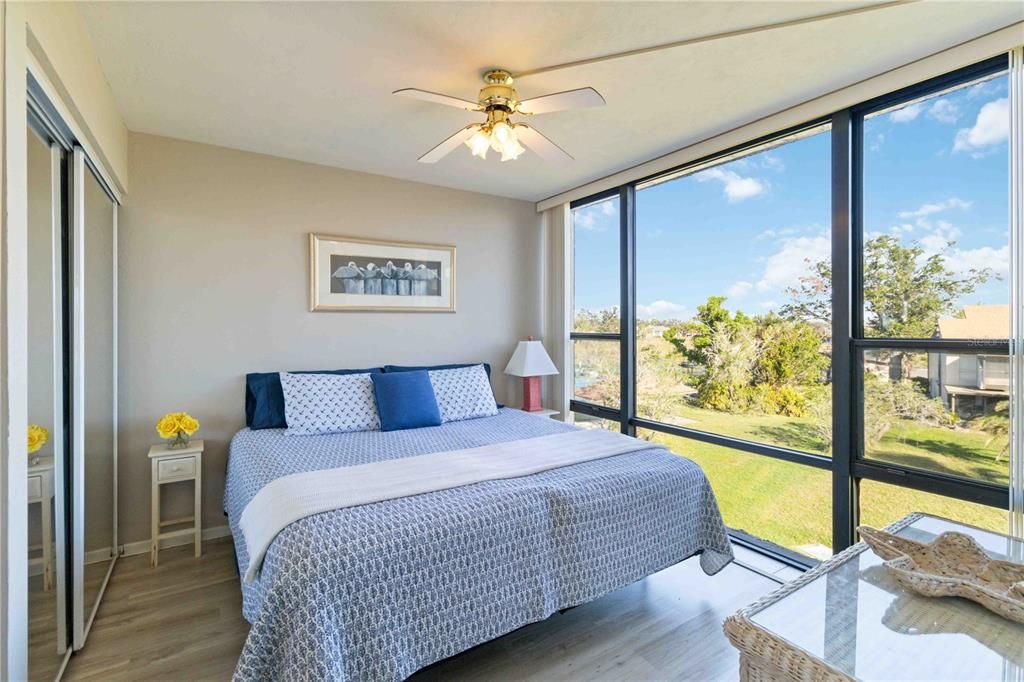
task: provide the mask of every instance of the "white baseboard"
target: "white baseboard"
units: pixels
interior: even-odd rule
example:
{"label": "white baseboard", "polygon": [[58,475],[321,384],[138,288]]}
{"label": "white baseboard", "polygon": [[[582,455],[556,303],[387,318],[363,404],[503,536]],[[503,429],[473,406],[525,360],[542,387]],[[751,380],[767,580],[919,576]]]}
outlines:
{"label": "white baseboard", "polygon": [[[128,556],[148,553],[150,548],[150,540],[144,540],[128,543],[121,546],[121,556]],[[85,552],[84,560],[85,564],[108,562],[111,558],[110,547]],[[225,537],[231,535],[229,526],[224,525],[203,529],[202,536],[204,541]],[[164,540],[161,545],[161,549],[191,544],[193,540],[188,536],[180,536]],[[42,575],[43,562],[41,557],[30,558],[28,564],[28,573],[30,577]]]}
{"label": "white baseboard", "polygon": [[[126,543],[121,546],[121,556],[129,556],[143,554],[150,552],[150,539],[130,543]],[[202,537],[204,541],[230,536],[231,532],[229,526],[225,525],[203,528]],[[161,549],[190,544],[194,541],[191,536],[178,536],[161,541]]]}

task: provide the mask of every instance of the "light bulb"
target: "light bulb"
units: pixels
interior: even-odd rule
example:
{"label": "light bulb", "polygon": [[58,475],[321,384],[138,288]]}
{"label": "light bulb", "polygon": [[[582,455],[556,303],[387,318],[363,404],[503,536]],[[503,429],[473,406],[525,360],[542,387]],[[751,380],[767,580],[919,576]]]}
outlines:
{"label": "light bulb", "polygon": [[512,139],[509,144],[505,145],[502,151],[501,161],[514,160],[518,158],[525,150],[516,139]]}
{"label": "light bulb", "polygon": [[514,137],[514,133],[509,125],[503,121],[500,121],[495,124],[492,130],[492,135],[496,140],[499,146],[503,146],[507,144],[510,139]]}
{"label": "light bulb", "polygon": [[491,134],[491,148],[500,153],[504,153],[510,139],[514,134],[511,127],[505,121],[499,121],[492,127]]}
{"label": "light bulb", "polygon": [[504,132],[504,139],[501,145],[502,161],[510,160],[514,160],[520,156],[525,150],[519,143],[517,134],[511,125]]}
{"label": "light bulb", "polygon": [[465,143],[470,149],[473,155],[485,160],[488,149],[491,145],[491,141],[488,135],[482,129],[478,129]]}

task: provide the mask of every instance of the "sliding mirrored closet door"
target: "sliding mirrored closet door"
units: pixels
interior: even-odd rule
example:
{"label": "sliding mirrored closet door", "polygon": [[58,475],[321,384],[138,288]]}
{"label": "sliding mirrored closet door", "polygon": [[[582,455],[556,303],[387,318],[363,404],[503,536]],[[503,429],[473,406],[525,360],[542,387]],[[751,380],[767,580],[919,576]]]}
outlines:
{"label": "sliding mirrored closet door", "polygon": [[75,549],[74,572],[74,648],[83,646],[117,554],[116,506],[116,204],[97,177],[83,150],[75,147],[72,160],[73,177],[72,264],[74,312],[73,361],[73,450],[74,486],[72,495],[75,500],[73,545]]}
{"label": "sliding mirrored closet door", "polygon": [[28,671],[31,680],[53,680],[60,669],[67,649],[66,604],[65,449],[63,302],[62,168],[64,153],[37,119],[30,118],[31,123],[27,130],[27,249],[28,258],[27,401],[29,427],[27,476],[29,565],[28,604]]}

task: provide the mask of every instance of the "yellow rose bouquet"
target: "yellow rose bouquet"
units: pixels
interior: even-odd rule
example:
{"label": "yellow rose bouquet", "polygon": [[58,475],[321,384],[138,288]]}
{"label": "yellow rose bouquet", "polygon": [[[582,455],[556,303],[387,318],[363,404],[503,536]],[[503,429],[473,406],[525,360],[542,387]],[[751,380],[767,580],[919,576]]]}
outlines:
{"label": "yellow rose bouquet", "polygon": [[[48,441],[49,436],[48,431],[45,427],[35,424],[29,424],[27,432],[27,450],[30,455],[39,451]],[[38,457],[31,458],[34,464],[38,460]]]}
{"label": "yellow rose bouquet", "polygon": [[173,439],[168,445],[172,448],[182,448],[188,446],[190,437],[200,428],[200,422],[186,412],[174,412],[163,415],[156,425],[156,430],[159,436],[164,439]]}

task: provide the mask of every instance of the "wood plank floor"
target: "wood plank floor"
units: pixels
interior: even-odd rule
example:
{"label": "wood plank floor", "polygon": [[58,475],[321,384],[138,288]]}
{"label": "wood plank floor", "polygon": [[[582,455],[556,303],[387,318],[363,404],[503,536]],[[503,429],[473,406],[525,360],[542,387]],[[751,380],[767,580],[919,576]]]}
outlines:
{"label": "wood plank floor", "polygon": [[[556,615],[418,672],[414,680],[481,680],[736,680],[738,658],[721,631],[724,617],[779,585],[774,581],[734,564],[713,577],[705,576],[694,558],[588,604]],[[229,538],[205,543],[203,558],[194,560],[190,546],[162,550],[158,569],[150,569],[147,554],[120,559],[85,648],[72,657],[65,680],[229,680],[249,627],[240,614],[240,592]]]}

